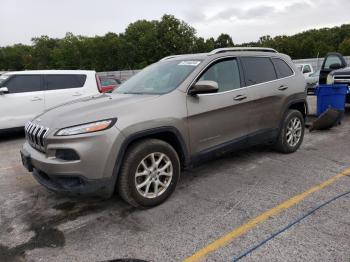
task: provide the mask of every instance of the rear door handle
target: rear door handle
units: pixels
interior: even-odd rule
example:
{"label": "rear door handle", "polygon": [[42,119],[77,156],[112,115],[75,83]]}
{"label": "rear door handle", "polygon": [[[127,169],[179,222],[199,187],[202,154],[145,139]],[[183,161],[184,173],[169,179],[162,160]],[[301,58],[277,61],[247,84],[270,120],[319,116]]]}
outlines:
{"label": "rear door handle", "polygon": [[76,92],[78,93],[74,93],[73,96],[81,96],[83,94]]}
{"label": "rear door handle", "polygon": [[234,97],[234,100],[237,101],[241,101],[247,98],[247,96],[245,95],[236,95],[238,96]]}
{"label": "rear door handle", "polygon": [[38,97],[34,97],[30,100],[33,101],[39,101],[44,100],[42,98]]}
{"label": "rear door handle", "polygon": [[288,89],[288,86],[282,85],[279,87],[278,86],[278,90],[284,91],[284,90]]}

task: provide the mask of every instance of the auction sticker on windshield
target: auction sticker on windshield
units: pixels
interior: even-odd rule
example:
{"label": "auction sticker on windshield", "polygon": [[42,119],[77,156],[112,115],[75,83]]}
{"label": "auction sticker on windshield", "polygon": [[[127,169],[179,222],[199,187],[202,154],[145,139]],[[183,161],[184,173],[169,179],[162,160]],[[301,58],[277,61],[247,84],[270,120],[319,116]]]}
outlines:
{"label": "auction sticker on windshield", "polygon": [[181,62],[177,65],[186,66],[198,66],[200,63],[200,61],[183,61]]}

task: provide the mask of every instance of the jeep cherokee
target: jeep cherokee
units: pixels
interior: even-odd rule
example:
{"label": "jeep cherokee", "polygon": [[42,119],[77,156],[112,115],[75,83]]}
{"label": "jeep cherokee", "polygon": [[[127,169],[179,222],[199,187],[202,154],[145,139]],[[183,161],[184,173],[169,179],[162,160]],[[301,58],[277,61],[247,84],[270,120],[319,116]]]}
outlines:
{"label": "jeep cherokee", "polygon": [[80,99],[49,110],[27,123],[25,127],[26,141],[21,152],[23,164],[42,185],[54,191],[79,194],[97,194],[109,197],[117,190],[124,200],[136,207],[149,207],[157,205],[166,200],[174,190],[179,179],[181,170],[194,164],[219,154],[255,144],[270,143],[280,152],[289,153],[296,151],[302,142],[304,133],[304,120],[307,113],[305,86],[305,80],[301,72],[297,70],[290,57],[268,48],[225,48],[213,50],[209,53],[171,56],[149,66],[127,81],[110,94],[102,94]]}

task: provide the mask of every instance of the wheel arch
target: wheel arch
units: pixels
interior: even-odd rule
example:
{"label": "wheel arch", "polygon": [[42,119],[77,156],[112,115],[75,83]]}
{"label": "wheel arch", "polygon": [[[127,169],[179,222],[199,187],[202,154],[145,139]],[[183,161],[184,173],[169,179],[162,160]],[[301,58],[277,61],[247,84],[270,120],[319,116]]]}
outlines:
{"label": "wheel arch", "polygon": [[303,114],[304,120],[305,120],[308,114],[308,108],[307,101],[303,99],[299,100],[293,101],[288,104],[286,109],[284,113],[285,114],[288,110],[293,109],[297,110]]}
{"label": "wheel arch", "polygon": [[167,126],[162,127],[154,128],[137,132],[126,137],[117,155],[116,163],[113,172],[113,177],[117,180],[118,175],[126,153],[129,147],[133,144],[141,140],[150,138],[157,139],[164,141],[171,145],[174,148],[178,155],[180,160],[181,168],[185,168],[189,163],[189,154],[184,140],[180,132],[175,127]]}

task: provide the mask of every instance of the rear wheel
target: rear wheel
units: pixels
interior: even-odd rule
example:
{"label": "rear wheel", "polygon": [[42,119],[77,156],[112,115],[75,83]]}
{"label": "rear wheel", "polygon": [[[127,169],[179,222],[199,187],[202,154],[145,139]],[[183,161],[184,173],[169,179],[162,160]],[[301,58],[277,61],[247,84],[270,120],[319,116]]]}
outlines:
{"label": "rear wheel", "polygon": [[275,147],[276,150],[283,153],[291,153],[296,151],[300,146],[303,140],[305,127],[304,120],[303,116],[300,111],[296,110],[288,110],[283,120],[282,127],[281,127],[278,139],[276,142]]}
{"label": "rear wheel", "polygon": [[134,144],[128,149],[119,175],[118,184],[118,190],[121,197],[130,204],[136,207],[150,207],[158,205],[165,201],[171,194],[174,190],[178,181],[180,174],[180,162],[176,151],[167,143],[161,140],[153,139],[147,139]]}

